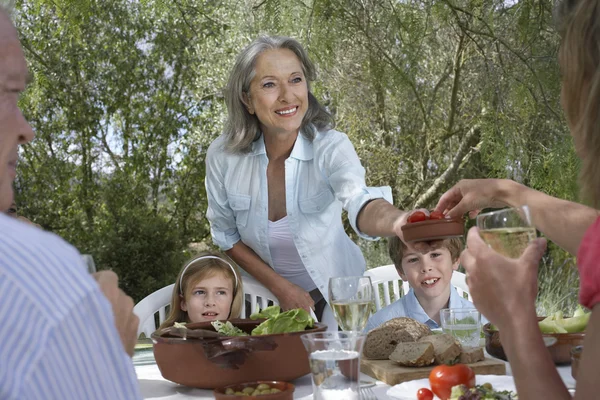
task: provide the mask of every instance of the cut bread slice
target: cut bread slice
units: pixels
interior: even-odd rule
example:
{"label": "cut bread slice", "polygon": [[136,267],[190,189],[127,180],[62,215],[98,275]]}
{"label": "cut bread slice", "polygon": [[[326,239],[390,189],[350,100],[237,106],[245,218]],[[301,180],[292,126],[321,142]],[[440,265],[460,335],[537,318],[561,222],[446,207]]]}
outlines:
{"label": "cut bread slice", "polygon": [[404,366],[419,367],[427,366],[433,364],[435,359],[433,343],[424,343],[404,342],[397,345],[394,351],[390,354],[389,359],[396,363]]}
{"label": "cut bread slice", "polygon": [[422,337],[431,334],[430,329],[425,325],[413,319],[404,317],[389,320],[380,326],[370,331],[367,335],[363,351],[363,354],[366,358],[383,360],[388,359],[391,354],[399,343],[410,342],[415,342]]}
{"label": "cut bread slice", "polygon": [[418,342],[425,343],[430,343],[434,346],[435,360],[436,364],[446,364],[454,362],[461,354],[462,348],[458,341],[450,334],[439,334],[437,335],[431,335],[420,338]]}

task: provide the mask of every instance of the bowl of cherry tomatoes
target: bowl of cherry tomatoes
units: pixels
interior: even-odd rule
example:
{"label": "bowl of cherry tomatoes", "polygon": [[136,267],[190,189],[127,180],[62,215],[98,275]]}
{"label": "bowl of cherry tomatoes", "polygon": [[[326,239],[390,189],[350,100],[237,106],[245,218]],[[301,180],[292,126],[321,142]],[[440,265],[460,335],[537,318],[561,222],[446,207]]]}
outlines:
{"label": "bowl of cherry tomatoes", "polygon": [[421,211],[416,211],[411,214],[408,219],[406,224],[401,228],[403,233],[404,241],[408,243],[412,242],[440,240],[456,237],[462,237],[464,234],[464,222],[463,218],[447,218],[440,212],[435,211],[428,213]]}

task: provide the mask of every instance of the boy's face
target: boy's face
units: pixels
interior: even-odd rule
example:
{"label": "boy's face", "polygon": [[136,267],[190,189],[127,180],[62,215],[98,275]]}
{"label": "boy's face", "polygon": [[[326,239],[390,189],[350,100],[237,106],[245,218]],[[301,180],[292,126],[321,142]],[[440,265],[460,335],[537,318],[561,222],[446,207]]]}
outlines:
{"label": "boy's face", "polygon": [[218,274],[203,280],[194,285],[188,298],[182,301],[180,306],[182,310],[187,312],[191,323],[202,322],[218,320],[222,321],[228,319],[233,298],[233,286],[231,280],[222,274]]}
{"label": "boy's face", "polygon": [[441,247],[424,254],[419,252],[409,243],[402,259],[403,272],[398,271],[403,281],[408,281],[418,298],[434,298],[447,293],[451,280],[453,271],[458,268],[458,259],[454,263],[448,248]]}

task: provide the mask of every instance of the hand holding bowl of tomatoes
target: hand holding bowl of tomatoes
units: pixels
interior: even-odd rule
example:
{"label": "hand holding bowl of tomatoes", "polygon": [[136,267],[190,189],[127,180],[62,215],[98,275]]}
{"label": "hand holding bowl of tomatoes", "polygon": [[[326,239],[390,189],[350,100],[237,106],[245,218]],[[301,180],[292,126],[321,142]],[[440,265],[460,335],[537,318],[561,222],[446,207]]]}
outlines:
{"label": "hand holding bowl of tomatoes", "polygon": [[464,234],[464,222],[463,218],[447,218],[440,212],[434,211],[430,212],[422,211],[414,211],[409,216],[406,224],[401,227],[403,235],[404,241],[408,243],[413,242],[421,242],[446,239],[454,237],[462,237]]}

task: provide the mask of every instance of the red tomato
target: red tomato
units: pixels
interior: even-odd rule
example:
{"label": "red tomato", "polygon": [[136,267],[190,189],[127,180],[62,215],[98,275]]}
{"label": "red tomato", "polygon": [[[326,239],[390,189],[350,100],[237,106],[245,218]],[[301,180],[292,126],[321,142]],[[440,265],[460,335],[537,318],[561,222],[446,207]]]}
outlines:
{"label": "red tomato", "polygon": [[409,216],[407,221],[408,223],[412,223],[416,222],[425,221],[427,218],[426,214],[420,211],[416,211]]}
{"label": "red tomato", "polygon": [[442,400],[446,400],[450,398],[451,390],[453,386],[463,384],[470,388],[475,387],[475,374],[471,368],[463,364],[457,364],[452,366],[446,365],[439,365],[432,370],[429,376],[430,385],[433,392]]}
{"label": "red tomato", "polygon": [[430,213],[430,217],[428,217],[432,220],[439,220],[444,219],[444,216],[442,212],[436,211],[434,211]]}
{"label": "red tomato", "polygon": [[417,395],[417,400],[433,400],[433,394],[429,389],[425,388],[422,388],[418,390]]}

